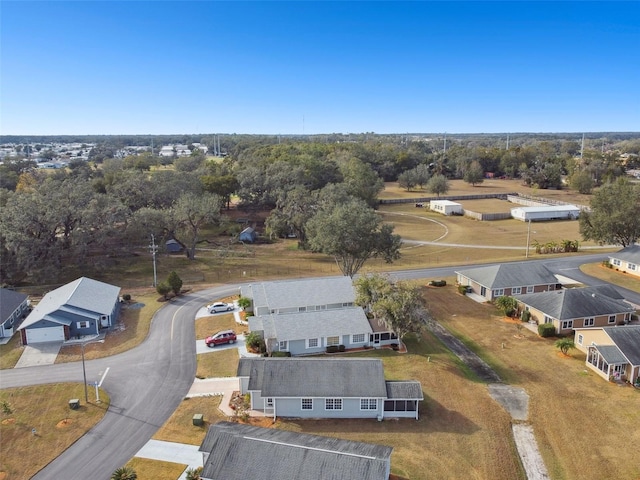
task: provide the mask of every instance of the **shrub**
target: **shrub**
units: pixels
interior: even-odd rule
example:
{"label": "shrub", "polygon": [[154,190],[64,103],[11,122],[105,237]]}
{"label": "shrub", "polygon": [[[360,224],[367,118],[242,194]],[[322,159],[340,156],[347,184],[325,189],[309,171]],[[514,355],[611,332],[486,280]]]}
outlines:
{"label": "shrub", "polygon": [[438,287],[442,287],[446,286],[446,281],[444,280],[438,280],[436,281],[430,281],[428,285]]}
{"label": "shrub", "polygon": [[608,268],[612,268],[612,265],[609,260],[603,260],[602,263],[603,266]]}
{"label": "shrub", "polygon": [[496,299],[494,303],[507,317],[512,317],[518,306],[517,300],[513,297],[507,296],[501,296]]}
{"label": "shrub", "polygon": [[245,310],[249,307],[251,306],[251,301],[249,298],[245,297],[240,297],[237,302],[238,306],[241,308]]}
{"label": "shrub", "polygon": [[339,345],[338,348],[339,352],[344,352],[345,350],[345,345]]}
{"label": "shrub", "polygon": [[521,320],[524,322],[529,322],[531,318],[531,314],[529,310],[524,310],[521,315]]}
{"label": "shrub", "polygon": [[124,294],[122,297],[124,301],[129,302],[131,299],[132,298],[130,294]]}
{"label": "shrub", "polygon": [[291,357],[291,352],[285,351],[275,351],[271,353],[271,357],[277,358],[278,357],[282,358],[285,357]]}
{"label": "shrub", "polygon": [[336,345],[331,345],[326,347],[326,353],[336,353],[339,351],[339,347]]}
{"label": "shrub", "polygon": [[457,288],[459,293],[463,295],[465,295],[466,294],[468,290],[468,286],[466,285],[458,285]]}
{"label": "shrub", "polygon": [[542,337],[551,337],[555,335],[555,328],[553,324],[551,323],[544,323],[546,324],[542,324],[538,325],[538,334]]}
{"label": "shrub", "polygon": [[250,333],[246,335],[245,339],[246,343],[249,347],[257,350],[260,349],[264,342],[260,335],[256,332],[250,332]]}

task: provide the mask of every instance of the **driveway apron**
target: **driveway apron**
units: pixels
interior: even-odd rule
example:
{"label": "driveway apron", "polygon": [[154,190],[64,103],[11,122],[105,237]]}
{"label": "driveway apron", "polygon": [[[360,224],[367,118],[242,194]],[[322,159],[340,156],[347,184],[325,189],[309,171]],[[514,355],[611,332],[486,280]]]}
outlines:
{"label": "driveway apron", "polygon": [[23,353],[14,368],[21,368],[35,366],[50,365],[54,364],[63,342],[48,342],[44,343],[25,346]]}

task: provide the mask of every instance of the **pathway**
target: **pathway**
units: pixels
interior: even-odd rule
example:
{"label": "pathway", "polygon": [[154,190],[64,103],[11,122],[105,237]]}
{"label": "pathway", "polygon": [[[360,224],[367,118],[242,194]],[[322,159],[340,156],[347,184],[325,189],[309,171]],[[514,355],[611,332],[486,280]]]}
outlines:
{"label": "pathway", "polygon": [[514,440],[528,480],[548,480],[549,476],[538,448],[531,425],[526,423],[528,418],[528,409],[529,397],[524,389],[503,384],[500,378],[491,367],[436,321],[430,319],[426,323],[429,330],[441,341],[482,380],[489,382],[488,388],[490,396],[499,403],[511,416],[517,423],[512,424]]}

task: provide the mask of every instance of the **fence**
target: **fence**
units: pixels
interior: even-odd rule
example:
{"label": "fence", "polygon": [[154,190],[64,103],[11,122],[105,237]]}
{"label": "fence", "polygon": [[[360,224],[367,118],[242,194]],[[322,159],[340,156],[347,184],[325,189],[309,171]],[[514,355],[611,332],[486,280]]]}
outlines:
{"label": "fence", "polygon": [[464,212],[464,216],[470,217],[480,221],[491,221],[498,220],[507,219],[511,218],[511,212],[485,213],[477,212],[465,209]]}
{"label": "fence", "polygon": [[389,199],[380,199],[378,204],[395,204],[408,203],[423,204],[431,201],[444,200],[449,200],[453,201],[458,200],[469,200],[488,199],[495,198],[503,200],[507,200],[509,195],[517,195],[517,193],[494,193],[492,194],[459,195],[423,197],[415,198]]}

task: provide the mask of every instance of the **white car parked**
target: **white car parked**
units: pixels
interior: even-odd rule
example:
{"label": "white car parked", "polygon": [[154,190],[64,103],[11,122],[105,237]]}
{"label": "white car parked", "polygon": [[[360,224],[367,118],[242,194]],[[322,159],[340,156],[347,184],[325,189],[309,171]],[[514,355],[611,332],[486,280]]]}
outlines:
{"label": "white car parked", "polygon": [[208,312],[211,313],[215,313],[227,311],[232,311],[234,308],[233,304],[223,303],[225,302],[216,302],[212,304],[211,304],[206,307]]}

